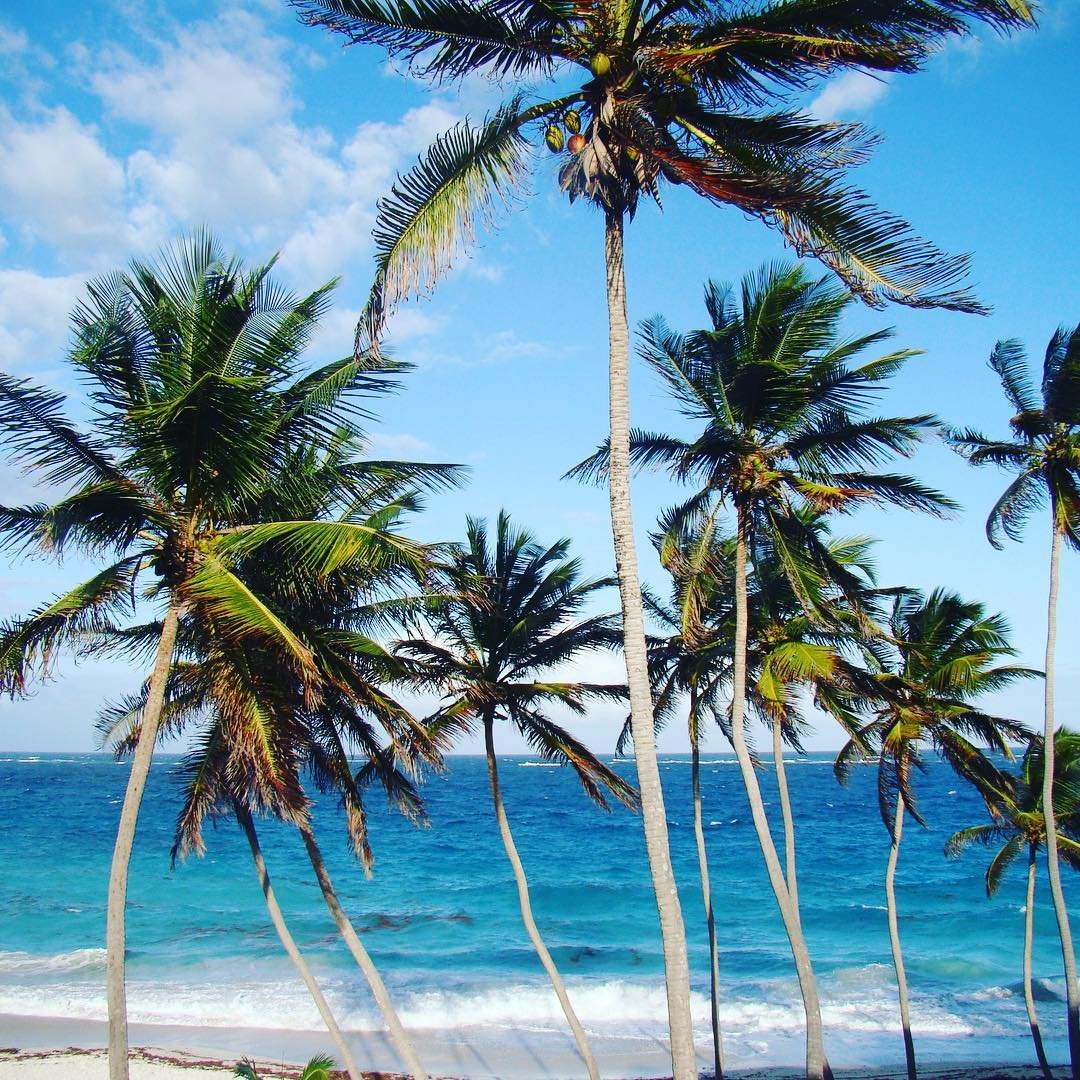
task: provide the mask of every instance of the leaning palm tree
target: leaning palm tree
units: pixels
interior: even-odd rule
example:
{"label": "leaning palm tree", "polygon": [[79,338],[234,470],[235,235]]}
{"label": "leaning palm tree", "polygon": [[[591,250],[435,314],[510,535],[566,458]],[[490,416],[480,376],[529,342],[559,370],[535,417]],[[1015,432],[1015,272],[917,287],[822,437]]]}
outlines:
{"label": "leaning palm tree", "polygon": [[588,701],[605,698],[624,699],[626,687],[557,680],[553,670],[592,650],[613,647],[618,641],[617,621],[610,615],[582,616],[582,610],[610,580],[582,579],[579,561],[568,558],[569,540],[560,540],[545,549],[527,531],[515,529],[505,511],[499,515],[492,541],[483,520],[467,520],[467,543],[443,570],[445,592],[428,616],[434,635],[401,640],[396,649],[425,669],[426,679],[448,699],[429,720],[430,729],[441,741],[482,728],[493,804],[501,838],[515,877],[522,917],[529,937],[552,984],[592,1080],[600,1077],[596,1061],[561,977],[533,917],[526,875],[512,836],[500,786],[494,740],[496,720],[513,726],[543,758],[571,766],[589,797],[606,809],[608,793],[629,807],[637,804],[634,789],[545,713],[555,705],[583,715]]}
{"label": "leaning palm tree", "polygon": [[989,749],[1010,755],[1009,741],[1024,741],[1031,735],[1020,723],[983,712],[973,703],[978,696],[1004,688],[1017,679],[1038,675],[1037,671],[997,662],[1016,653],[1008,642],[1008,627],[1002,615],[987,616],[981,604],[963,601],[958,595],[938,590],[926,598],[914,591],[900,592],[894,601],[886,638],[876,640],[866,654],[875,662],[864,685],[865,702],[874,714],[852,736],[835,759],[838,778],[845,780],[849,766],[871,747],[877,750],[879,810],[891,840],[885,882],[890,939],[897,981],[908,1077],[915,1080],[916,1065],[910,1018],[909,994],[898,927],[895,879],[906,813],[925,826],[912,785],[914,771],[923,767],[923,746],[934,749],[963,779],[991,786],[998,773],[971,740],[979,740]]}
{"label": "leaning palm tree", "polygon": [[126,1080],[128,1067],[124,966],[127,875],[138,812],[149,769],[180,619],[210,620],[235,641],[256,641],[317,699],[320,685],[310,648],[237,569],[238,560],[273,542],[277,557],[317,577],[354,558],[382,566],[419,564],[420,548],[371,521],[276,520],[259,501],[268,479],[304,448],[328,443],[357,429],[358,394],[387,390],[399,365],[351,356],[305,373],[300,368],[301,354],[328,303],[333,282],[300,299],[283,290],[270,276],[274,260],[250,270],[223,255],[210,235],[199,234],[162,252],[155,264],[133,262],[128,271],[93,281],[73,317],[75,341],[70,360],[87,383],[96,426],[89,435],[67,418],[61,394],[0,374],[0,423],[7,455],[39,480],[70,492],[53,504],[0,508],[0,545],[7,549],[37,549],[58,557],[73,550],[108,562],[95,576],[27,616],[0,626],[0,688],[18,694],[64,650],[80,652],[95,636],[128,618],[140,587],[163,615],[155,625],[146,705],[120,817],[109,882],[106,937],[110,1080]]}
{"label": "leaning palm tree", "polygon": [[[425,1072],[377,970],[336,895],[307,811],[308,802],[298,771],[303,765],[319,790],[340,796],[350,847],[368,872],[373,862],[362,792],[369,783],[381,783],[393,805],[415,820],[423,818],[423,806],[413,782],[421,763],[440,768],[442,756],[420,723],[386,689],[410,679],[409,669],[371,636],[411,610],[416,602],[400,595],[404,568],[351,559],[329,574],[316,576],[296,568],[269,541],[236,565],[248,584],[288,621],[309,647],[318,673],[319,695],[280,666],[274,653],[236,642],[211,619],[181,618],[177,651],[167,684],[158,738],[175,738],[196,728],[205,735],[187,765],[188,783],[173,854],[202,853],[204,819],[222,803],[230,813],[240,798],[294,825],[300,833],[328,909],[375,997],[392,1040],[413,1077],[424,1080]],[[282,520],[315,518],[374,523],[389,534],[402,512],[417,507],[415,487],[439,487],[454,479],[454,467],[360,460],[356,441],[341,437],[319,455],[309,448],[291,456],[260,497],[260,504]],[[147,703],[148,686],[105,711],[98,724],[100,739],[122,755],[137,747]],[[145,625],[100,634],[102,650],[135,652],[155,631]],[[227,796],[204,778],[216,776],[234,786]],[[356,772],[352,757],[358,754],[365,762]]]}
{"label": "leaning palm tree", "polygon": [[1040,389],[1032,387],[1024,347],[1015,340],[999,341],[989,360],[1015,413],[1010,422],[1013,441],[992,440],[973,430],[955,431],[952,436],[953,445],[974,465],[995,464],[1017,474],[987,517],[987,535],[994,547],[1002,547],[1003,536],[1018,540],[1030,515],[1048,500],[1050,508],[1051,539],[1046,649],[1045,655],[1044,744],[1047,752],[1042,806],[1046,819],[1047,856],[1050,887],[1061,943],[1066,984],[1067,1013],[1072,1079],[1080,1080],[1080,990],[1071,930],[1060,878],[1052,791],[1054,780],[1054,703],[1059,566],[1062,543],[1080,549],[1080,324],[1073,331],[1061,327],[1050,340],[1044,356]]}
{"label": "leaning palm tree", "polygon": [[358,352],[381,335],[386,314],[401,298],[427,289],[471,240],[475,222],[511,200],[528,170],[530,145],[542,139],[560,159],[559,182],[571,199],[583,198],[603,214],[609,336],[609,408],[613,454],[610,496],[643,823],[663,942],[675,1080],[687,1080],[696,1072],[685,939],[669,851],[654,739],[645,638],[629,490],[629,339],[624,266],[624,229],[643,199],[659,200],[666,184],[681,184],[716,205],[737,207],[780,232],[796,251],[822,259],[868,302],[977,309],[962,285],[967,261],[944,255],[846,183],[846,169],[864,159],[872,140],[859,125],[816,122],[790,109],[790,96],[839,71],[913,72],[949,37],[965,33],[976,19],[1005,30],[1032,22],[1028,0],[878,0],[854,5],[827,0],[768,0],[752,5],[724,0],[585,0],[579,3],[449,0],[289,0],[309,25],[326,27],[351,43],[377,45],[432,80],[457,80],[479,71],[508,86],[550,79],[553,97],[517,92],[480,126],[466,122],[440,137],[381,204],[375,231],[378,271],[358,332]]}
{"label": "leaning palm tree", "polygon": [[[1033,739],[1025,755],[1018,775],[1001,773],[994,777],[992,785],[979,787],[991,812],[992,823],[975,826],[955,832],[946,843],[945,853],[954,858],[974,844],[998,848],[986,870],[986,894],[992,897],[999,887],[1005,870],[1026,847],[1028,855],[1023,964],[1023,981],[1026,1010],[1038,1062],[1046,1080],[1053,1080],[1053,1074],[1046,1056],[1036,1009],[1032,981],[1032,952],[1037,855],[1045,840],[1045,816],[1042,808],[1044,763],[1041,739]],[[1080,735],[1060,729],[1055,736],[1054,812],[1058,831],[1057,844],[1062,859],[1074,869],[1080,870]]]}
{"label": "leaning palm tree", "polygon": [[[829,582],[856,604],[862,592],[862,580],[834,556],[802,510],[824,513],[850,510],[869,504],[891,504],[937,513],[951,505],[944,497],[905,476],[867,471],[897,454],[909,454],[934,421],[928,416],[891,418],[865,417],[865,408],[912,353],[903,349],[853,367],[855,357],[891,336],[888,330],[849,340],[839,338],[839,322],[853,296],[825,278],[813,280],[800,265],[776,265],[745,278],[740,292],[709,283],[705,299],[712,326],[686,335],[674,334],[659,317],[647,322],[642,330],[642,355],[667,384],[681,413],[702,430],[691,440],[637,431],[630,442],[631,460],[643,466],[664,467],[676,479],[699,487],[680,512],[691,520],[720,502],[733,508],[736,520],[731,735],[768,875],[790,941],[807,1018],[807,1071],[813,1077],[827,1072],[817,987],[799,918],[775,848],[745,732],[749,630],[749,571],[752,554],[768,545],[808,615],[819,618],[823,610],[817,598],[821,581]],[[604,478],[613,459],[607,443],[570,473],[584,479]]]}

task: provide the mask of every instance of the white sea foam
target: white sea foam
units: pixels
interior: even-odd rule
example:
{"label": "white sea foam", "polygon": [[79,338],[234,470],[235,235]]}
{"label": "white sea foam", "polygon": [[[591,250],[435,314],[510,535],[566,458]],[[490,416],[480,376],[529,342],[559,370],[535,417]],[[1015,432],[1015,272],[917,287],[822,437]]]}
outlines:
{"label": "white sea foam", "polygon": [[[129,1017],[136,1022],[186,1026],[320,1030],[317,1012],[296,979],[253,982],[128,982]],[[554,993],[546,985],[513,983],[469,991],[398,992],[396,998],[401,1019],[407,1028],[432,1031],[461,1028],[542,1032],[561,1031],[566,1023]],[[661,1037],[666,1026],[666,1001],[663,985],[613,981],[570,984],[568,989],[582,1023],[592,1032],[610,1037]],[[101,1020],[107,1015],[101,985],[51,981],[46,984],[0,986],[0,1013]],[[772,1037],[800,1033],[805,1021],[796,994],[781,1000],[749,1000],[736,997],[721,1004],[721,1018],[726,1031],[737,1037]],[[880,987],[823,1003],[823,1016],[827,1029],[855,1035],[898,1031],[895,993]],[[381,1021],[357,985],[326,978],[324,992],[346,1030],[361,1031],[381,1028]],[[912,1008],[913,1030],[921,1035],[967,1035],[974,1031],[965,1020],[940,1004],[916,999]],[[692,993],[692,1009],[700,1037],[707,1037],[710,1010],[706,996]]]}
{"label": "white sea foam", "polygon": [[16,972],[26,975],[64,973],[94,968],[103,970],[105,965],[106,951],[102,948],[85,948],[63,953],[47,955],[39,955],[23,952],[12,952],[0,951],[0,972]]}
{"label": "white sea foam", "polygon": [[536,762],[531,761],[527,762],[518,762],[516,763],[518,767],[524,767],[557,768],[561,767],[561,763],[557,762]]}

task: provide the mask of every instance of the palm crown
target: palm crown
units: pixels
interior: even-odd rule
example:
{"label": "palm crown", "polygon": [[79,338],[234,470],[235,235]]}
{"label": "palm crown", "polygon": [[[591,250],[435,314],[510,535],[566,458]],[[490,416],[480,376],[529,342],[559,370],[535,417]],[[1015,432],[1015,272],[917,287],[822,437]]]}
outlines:
{"label": "palm crown", "polygon": [[1011,742],[1027,741],[1030,734],[1021,723],[985,712],[974,703],[981,694],[1000,690],[1018,679],[1038,676],[1036,671],[1000,661],[1016,654],[1008,639],[1008,626],[1002,615],[987,615],[982,605],[938,589],[926,597],[912,590],[896,595],[885,637],[874,642],[867,655],[873,657],[869,677],[862,689],[867,707],[875,714],[840,751],[836,761],[837,774],[843,779],[851,763],[873,745],[879,754],[879,805],[885,826],[892,832],[898,799],[919,823],[924,824],[911,783],[914,769],[921,767],[923,745],[934,748],[959,774],[975,783],[992,780],[998,773],[972,741],[1009,755]]}
{"label": "palm crown", "polygon": [[1080,325],[1071,331],[1061,328],[1053,335],[1045,351],[1039,388],[1033,386],[1027,371],[1028,363],[1022,344],[1014,340],[998,341],[989,364],[998,375],[1008,400],[1016,412],[1010,421],[1014,441],[993,440],[971,429],[951,433],[953,445],[973,464],[995,464],[1017,474],[994,506],[987,520],[987,534],[992,544],[1000,548],[1003,535],[1017,540],[1029,515],[1050,497],[1055,528],[1072,547],[1080,549]]}
{"label": "palm crown", "polygon": [[663,183],[683,184],[712,202],[734,205],[778,229],[799,253],[821,258],[868,302],[978,308],[962,285],[967,259],[945,256],[896,217],[878,210],[844,179],[847,168],[864,160],[872,140],[859,125],[817,122],[786,107],[791,96],[840,69],[914,72],[947,36],[965,32],[970,19],[1008,30],[1032,19],[1024,0],[878,0],[853,6],[824,0],[777,0],[753,6],[691,0],[588,0],[578,3],[525,0],[291,0],[306,22],[343,34],[349,42],[379,45],[424,77],[453,80],[481,70],[501,81],[551,79],[553,97],[516,94],[480,126],[463,123],[440,138],[382,202],[376,232],[378,274],[362,333],[377,339],[387,307],[435,280],[484,214],[508,199],[528,168],[531,137],[545,134],[548,147],[564,156],[558,179],[571,198],[582,196],[617,214],[632,213],[642,196],[659,200]]}
{"label": "palm crown", "polygon": [[[939,513],[953,504],[908,476],[868,471],[897,453],[910,453],[935,421],[930,415],[891,418],[865,417],[862,411],[914,351],[899,350],[855,367],[851,360],[889,337],[888,330],[849,340],[839,338],[838,322],[852,297],[825,279],[813,280],[798,266],[770,266],[745,281],[741,294],[710,282],[704,298],[712,326],[685,335],[672,332],[660,317],[643,324],[641,354],[666,383],[682,415],[704,426],[693,440],[639,431],[631,435],[631,460],[642,466],[664,466],[678,479],[700,488],[683,510],[699,514],[716,498],[732,503],[750,532],[765,526],[775,555],[811,610],[815,578],[844,584],[857,596],[859,583],[828,550],[798,511],[830,512],[878,502]],[[586,479],[604,476],[609,462],[606,445],[570,473]]]}
{"label": "palm crown", "polygon": [[[1045,818],[1042,804],[1044,761],[1041,739],[1033,739],[1024,757],[1018,774],[1003,772],[993,778],[993,783],[981,789],[994,820],[990,823],[961,830],[952,835],[946,845],[946,855],[956,856],[974,843],[990,847],[1001,845],[986,869],[986,888],[989,896],[998,890],[1005,870],[1025,848],[1044,846],[1046,833]],[[1053,797],[1058,834],[1057,841],[1060,855],[1072,868],[1080,870],[1080,734],[1062,729],[1055,734],[1055,774],[1053,780]]]}
{"label": "palm crown", "polygon": [[[210,237],[203,234],[163,254],[158,266],[133,263],[130,271],[93,282],[75,317],[76,343],[71,359],[89,381],[96,435],[83,434],[64,414],[61,395],[0,375],[0,419],[11,458],[46,483],[68,487],[71,493],[52,504],[0,508],[0,543],[7,547],[37,547],[60,557],[71,549],[116,560],[86,582],[29,616],[0,626],[0,687],[19,692],[35,666],[45,666],[61,646],[77,647],[130,613],[138,582],[150,572],[149,596],[168,595],[173,603],[234,639],[252,635],[277,650],[283,665],[317,692],[317,672],[310,647],[290,627],[283,610],[259,594],[243,571],[271,554],[319,576],[354,561],[381,567],[418,567],[424,551],[393,530],[402,506],[391,496],[375,511],[366,499],[388,482],[385,466],[357,461],[359,397],[391,389],[398,364],[350,357],[303,374],[298,360],[329,300],[332,283],[301,299],[288,294],[270,278],[273,261],[250,271],[223,257]],[[422,466],[413,473],[419,483],[450,482],[454,469]],[[286,498],[296,505],[306,500],[313,517],[299,520],[282,512]],[[300,467],[316,459],[322,472]]]}
{"label": "palm crown", "polygon": [[618,622],[613,616],[581,614],[598,590],[611,586],[606,579],[582,579],[578,560],[567,558],[569,541],[561,540],[545,549],[527,531],[515,529],[506,513],[499,514],[492,545],[484,521],[469,519],[466,545],[445,568],[445,595],[437,599],[429,618],[436,636],[430,640],[415,638],[400,642],[398,652],[417,661],[429,681],[450,699],[430,718],[432,732],[440,741],[499,718],[510,722],[542,757],[571,765],[590,796],[603,805],[606,790],[630,805],[634,800],[633,789],[565,729],[544,714],[550,705],[558,705],[582,715],[590,698],[623,698],[624,686],[557,680],[545,676],[589,650],[615,647],[620,640]]}

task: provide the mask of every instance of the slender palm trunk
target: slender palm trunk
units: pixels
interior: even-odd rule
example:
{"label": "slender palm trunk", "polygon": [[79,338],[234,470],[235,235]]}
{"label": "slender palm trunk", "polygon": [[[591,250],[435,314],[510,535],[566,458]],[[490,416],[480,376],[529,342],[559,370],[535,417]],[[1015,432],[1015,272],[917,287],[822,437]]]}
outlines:
{"label": "slender palm trunk", "polygon": [[1029,860],[1027,886],[1023,967],[1024,998],[1031,1032],[1039,1065],[1046,1080],[1054,1080],[1045,1052],[1035,1005],[1032,983],[1032,954],[1037,845],[1029,843]]}
{"label": "slender palm trunk", "polygon": [[899,1000],[908,1076],[912,1080],[916,1079],[916,1065],[910,1020],[909,994],[898,928],[897,907],[895,893],[895,877],[902,834],[904,815],[904,802],[898,795],[885,881],[890,942],[898,986]]}
{"label": "slender palm trunk", "polygon": [[692,757],[692,778],[694,825],[702,893],[707,925],[710,957],[710,993],[714,1059],[714,1076],[719,1079],[723,1077],[723,1050],[719,1011],[719,970],[717,941],[714,914],[711,897],[711,885],[702,816],[702,805],[700,787],[700,750],[697,730],[695,690],[691,690],[692,735],[691,745]]}
{"label": "slender palm trunk", "polygon": [[1080,991],[1069,920],[1061,883],[1053,793],[1055,751],[1054,738],[1054,676],[1057,624],[1057,604],[1061,539],[1061,530],[1057,524],[1057,500],[1052,498],[1052,541],[1045,664],[1045,700],[1043,806],[1046,834],[1048,877],[1061,943],[1066,984],[1067,1020],[1072,1080],[1080,1080]]}
{"label": "slender palm trunk", "polygon": [[673,1074],[673,1080],[697,1080],[697,1067],[690,1002],[690,983],[685,929],[671,859],[665,807],[657,760],[651,692],[649,682],[642,602],[631,507],[629,448],[629,338],[624,267],[624,224],[622,212],[608,211],[605,217],[605,259],[609,329],[609,405],[610,451],[609,478],[611,520],[623,620],[624,654],[627,670],[633,742],[646,848],[661,930]]}
{"label": "slender palm trunk", "polygon": [[785,875],[787,887],[796,916],[801,920],[799,903],[796,865],[795,836],[792,811],[783,755],[782,725],[779,719],[772,719],[773,754],[779,798],[782,813],[785,847]]}
{"label": "slender palm trunk", "polygon": [[349,1047],[318,984],[301,954],[287,926],[273,890],[252,817],[248,808],[238,801],[234,801],[234,811],[248,841],[271,920],[284,948],[304,981],[335,1044],[351,1080],[362,1080],[361,1074],[354,1061]]}
{"label": "slender palm trunk", "polygon": [[806,1017],[806,1071],[811,1080],[823,1080],[832,1076],[824,1049],[820,1002],[810,959],[798,914],[792,902],[769,827],[755,769],[746,744],[744,727],[748,617],[747,562],[748,554],[746,511],[740,508],[738,512],[735,577],[736,603],[736,619],[732,697],[732,741],[747,794],[755,829],[770,881],[792,950]]}
{"label": "slender palm trunk", "polygon": [[148,688],[146,704],[143,710],[138,742],[132,759],[114,847],[108,887],[106,933],[106,990],[108,1022],[110,1080],[128,1080],[128,1043],[125,968],[126,933],[125,925],[128,873],[140,806],[148,777],[154,751],[180,615],[180,603],[172,600],[164,620]]}
{"label": "slender palm trunk", "polygon": [[427,1080],[426,1073],[393,1005],[383,980],[338,899],[310,824],[302,824],[298,826],[326,904],[348,948],[367,981],[399,1054],[415,1080]]}
{"label": "slender palm trunk", "polygon": [[528,935],[540,960],[548,975],[573,1034],[591,1080],[599,1080],[599,1071],[585,1032],[570,1001],[563,981],[543,940],[533,917],[526,875],[513,839],[502,798],[493,739],[493,718],[490,713],[484,717],[485,748],[490,785],[497,821],[504,847],[515,877],[521,913]]}

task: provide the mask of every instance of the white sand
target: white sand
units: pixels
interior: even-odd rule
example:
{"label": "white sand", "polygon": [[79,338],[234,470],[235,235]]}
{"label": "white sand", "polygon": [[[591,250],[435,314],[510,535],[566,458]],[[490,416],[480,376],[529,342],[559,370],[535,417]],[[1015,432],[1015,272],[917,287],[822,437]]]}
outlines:
{"label": "white sand", "polygon": [[[65,1050],[0,1054],[0,1080],[107,1080],[108,1073],[107,1056],[103,1051],[75,1051]],[[133,1055],[130,1070],[131,1080],[218,1080],[232,1074],[232,1067],[219,1063],[210,1068],[200,1059],[177,1054],[159,1055],[148,1052]]]}

